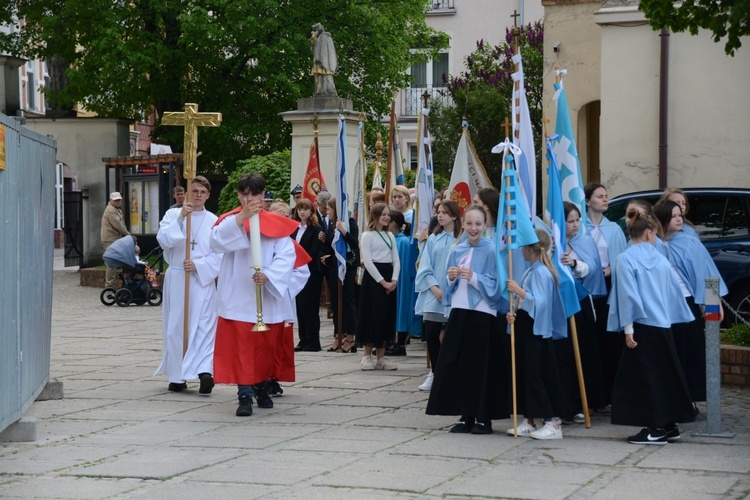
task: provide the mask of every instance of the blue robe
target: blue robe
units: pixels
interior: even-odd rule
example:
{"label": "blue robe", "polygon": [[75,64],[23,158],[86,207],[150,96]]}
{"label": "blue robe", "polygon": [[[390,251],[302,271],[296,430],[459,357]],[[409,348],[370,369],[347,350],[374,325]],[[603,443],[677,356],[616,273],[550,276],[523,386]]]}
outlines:
{"label": "blue robe", "polygon": [[442,314],[447,318],[449,310],[443,302],[438,301],[430,289],[433,285],[440,287],[447,274],[447,262],[448,256],[455,242],[455,238],[452,233],[443,231],[438,234],[429,236],[420,255],[420,262],[415,281],[415,290],[419,293],[415,307],[415,314],[420,315],[426,312]]}
{"label": "blue robe", "polygon": [[615,332],[623,330],[625,326],[634,323],[668,329],[674,324],[693,321],[694,317],[685,301],[679,284],[669,263],[652,244],[645,242],[633,245],[620,255],[613,268],[610,302],[607,330]]}
{"label": "blue robe", "polygon": [[[609,221],[606,217],[602,217],[599,227],[599,229],[607,244],[610,267],[614,267],[617,257],[625,250],[627,243],[623,232],[619,225],[613,222]],[[586,225],[586,229],[589,234],[596,229],[590,218],[587,218]]]}
{"label": "blue robe", "polygon": [[410,238],[400,231],[395,237],[396,245],[400,261],[404,263],[400,268],[397,287],[396,291],[397,295],[397,307],[396,332],[409,332],[414,313],[414,279],[412,275],[408,264],[410,253]]}
{"label": "blue robe", "polygon": [[545,338],[561,339],[567,337],[567,322],[559,289],[550,271],[540,260],[532,264],[523,275],[522,279],[518,281],[523,287],[526,292],[526,296],[521,302],[519,309],[526,311],[534,321],[533,334]]}
{"label": "blue robe", "polygon": [[[471,285],[468,286],[468,296],[470,307],[474,308],[483,298],[489,306],[497,310],[501,304],[501,292],[498,281],[497,262],[495,255],[495,246],[493,240],[486,238],[481,238],[474,247],[467,239],[455,246],[450,253],[447,261],[446,270],[451,267],[458,267],[458,263],[473,247],[474,251],[470,266],[477,279],[477,288]],[[447,271],[442,284],[444,290],[443,303],[450,309],[452,296],[457,289],[460,278],[455,279],[452,283],[448,283]]]}
{"label": "blue robe", "polygon": [[601,272],[601,262],[598,250],[594,241],[588,233],[583,234],[579,232],[571,238],[568,244],[572,248],[582,261],[586,263],[589,268],[589,272],[583,279],[583,285],[590,293],[594,297],[602,297],[607,295],[606,285],[603,272]]}
{"label": "blue robe", "polygon": [[710,255],[699,239],[680,230],[665,243],[668,250],[668,258],[694,298],[695,304],[705,305],[705,279],[710,276],[720,277],[720,295],[725,296],[728,292],[727,288],[716,267]]}

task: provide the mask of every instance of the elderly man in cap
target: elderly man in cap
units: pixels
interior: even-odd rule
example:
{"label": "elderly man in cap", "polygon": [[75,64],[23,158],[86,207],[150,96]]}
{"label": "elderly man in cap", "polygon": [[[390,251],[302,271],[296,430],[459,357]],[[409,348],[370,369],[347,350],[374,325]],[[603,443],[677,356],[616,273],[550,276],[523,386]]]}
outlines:
{"label": "elderly man in cap", "polygon": [[270,212],[270,208],[274,200],[274,193],[270,191],[266,191],[264,192],[263,205],[263,209]]}
{"label": "elderly man in cap", "polygon": [[[122,196],[120,192],[112,192],[109,198],[109,202],[106,207],[101,222],[101,235],[102,245],[105,250],[115,241],[120,238],[130,234],[125,225],[122,210]],[[107,267],[105,277],[105,287],[113,287],[115,278],[120,269]]]}

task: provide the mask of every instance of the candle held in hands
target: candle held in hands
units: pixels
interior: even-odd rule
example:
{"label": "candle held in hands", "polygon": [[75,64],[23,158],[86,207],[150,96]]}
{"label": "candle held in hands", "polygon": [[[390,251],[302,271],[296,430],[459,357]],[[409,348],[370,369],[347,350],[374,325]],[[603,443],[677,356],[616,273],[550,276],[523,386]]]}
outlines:
{"label": "candle held in hands", "polygon": [[251,250],[253,266],[257,268],[263,267],[263,261],[261,249],[261,239],[259,215],[255,214],[249,218],[250,232],[250,238]]}

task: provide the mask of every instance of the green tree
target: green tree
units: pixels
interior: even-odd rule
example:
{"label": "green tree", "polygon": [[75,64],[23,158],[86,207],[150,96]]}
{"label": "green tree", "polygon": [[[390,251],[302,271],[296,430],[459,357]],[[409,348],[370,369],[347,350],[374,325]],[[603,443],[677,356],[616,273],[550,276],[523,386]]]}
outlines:
{"label": "green tree", "polygon": [[[417,55],[409,49],[423,46],[433,53],[447,45],[447,37],[427,27],[423,18],[428,0],[401,0],[393,3],[380,0],[327,0],[323,3],[305,0],[190,0],[136,0],[120,2],[105,0],[0,0],[0,25],[7,25],[22,17],[26,22],[20,31],[0,34],[0,52],[27,57],[63,60],[70,84],[50,97],[61,107],[79,103],[103,116],[143,118],[152,112],[180,111],[185,102],[198,102],[201,111],[223,112],[222,127],[201,130],[199,171],[231,171],[237,160],[286,148],[291,144],[290,127],[279,118],[278,113],[295,109],[297,99],[313,95],[312,58],[309,39],[312,25],[320,21],[332,34],[337,51],[339,69],[335,79],[339,95],[353,100],[356,107],[376,115],[386,115],[390,101],[390,88],[402,88],[408,81],[406,70]],[[157,121],[154,139],[181,148],[182,134],[178,127],[160,127]]]}
{"label": "green tree", "polygon": [[[435,103],[431,111],[430,126],[432,135],[434,166],[436,173],[449,178],[461,134],[463,117],[467,117],[469,130],[477,153],[494,185],[499,185],[502,168],[502,160],[499,155],[491,153],[492,147],[506,138],[502,124],[506,118],[511,121],[510,115],[513,86],[511,75],[514,70],[511,58],[513,54],[513,37],[507,29],[505,40],[494,46],[483,40],[477,41],[477,49],[465,59],[466,68],[459,76],[447,76],[447,93],[452,99],[452,104]],[[543,26],[541,22],[521,26],[519,44],[524,70],[526,92],[536,144],[541,144],[542,130],[543,62]],[[537,150],[537,166],[541,169],[541,150]]]}
{"label": "green tree", "polygon": [[219,212],[224,213],[233,209],[239,205],[237,197],[237,186],[239,178],[246,173],[253,172],[261,174],[266,182],[266,190],[277,194],[282,194],[281,198],[286,199],[291,180],[291,153],[288,149],[267,155],[257,155],[249,159],[238,162],[237,167],[229,176],[227,183],[221,191],[219,197]]}
{"label": "green tree", "polygon": [[640,0],[639,8],[648,19],[651,26],[656,30],[666,27],[675,32],[682,32],[687,31],[695,37],[701,28],[710,31],[714,42],[719,43],[722,39],[726,39],[724,49],[727,54],[733,56],[736,50],[742,45],[741,38],[750,35],[750,1],[694,0],[686,0],[682,2],[675,2],[671,0]]}

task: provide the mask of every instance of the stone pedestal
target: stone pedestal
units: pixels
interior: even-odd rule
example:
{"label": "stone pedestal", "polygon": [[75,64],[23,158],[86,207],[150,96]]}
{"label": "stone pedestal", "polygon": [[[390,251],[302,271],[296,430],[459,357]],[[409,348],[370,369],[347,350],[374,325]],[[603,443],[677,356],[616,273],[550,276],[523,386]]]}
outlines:
{"label": "stone pedestal", "polygon": [[313,117],[317,111],[318,122],[319,164],[329,192],[334,193],[336,173],[335,166],[336,144],[338,129],[338,117],[340,113],[345,117],[346,127],[347,191],[351,197],[354,174],[354,169],[357,159],[358,126],[360,113],[353,111],[353,104],[351,100],[337,97],[316,97],[298,100],[298,109],[279,114],[283,120],[292,124],[292,159],[291,186],[302,185],[309,160],[309,151],[314,138]]}

